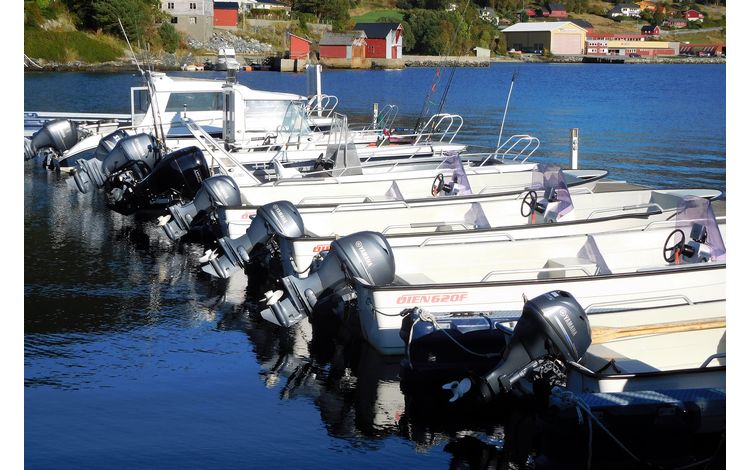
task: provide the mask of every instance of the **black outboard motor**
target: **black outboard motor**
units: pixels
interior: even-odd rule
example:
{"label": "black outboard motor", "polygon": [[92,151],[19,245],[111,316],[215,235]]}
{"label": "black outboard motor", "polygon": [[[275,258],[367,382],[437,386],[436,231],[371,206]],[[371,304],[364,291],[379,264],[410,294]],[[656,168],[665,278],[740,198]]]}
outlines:
{"label": "black outboard motor", "polygon": [[109,153],[101,160],[97,158],[88,160],[79,161],[74,177],[78,189],[83,193],[87,193],[94,188],[102,188],[109,177],[114,173],[125,169],[129,169],[139,172],[141,178],[151,171],[162,156],[155,137],[147,134],[138,134],[120,139]]}
{"label": "black outboard motor", "polygon": [[317,268],[305,280],[292,275],[282,279],[284,290],[288,297],[279,302],[283,291],[266,292],[266,302],[268,307],[261,312],[262,317],[271,322],[286,327],[292,326],[311,313],[319,298],[329,292],[345,298],[355,296],[349,279],[354,279],[363,284],[382,286],[391,283],[395,277],[395,263],[391,248],[385,237],[381,233],[366,231],[352,234],[332,242],[330,251]]}
{"label": "black outboard motor", "polygon": [[444,388],[453,389],[454,395],[452,401],[467,393],[471,386],[477,386],[479,395],[483,400],[488,401],[499,394],[510,392],[514,384],[532,370],[550,358],[559,359],[566,362],[579,362],[592,342],[590,325],[585,311],[569,292],[555,290],[527,301],[507,346],[499,363],[493,370],[468,384],[466,379],[448,384]]}
{"label": "black outboard motor", "polygon": [[73,147],[80,139],[80,135],[77,124],[75,122],[63,119],[57,119],[46,123],[42,128],[34,134],[29,142],[25,146],[24,151],[26,161],[37,155],[41,150],[48,150],[55,157],[59,157],[65,151]]}
{"label": "black outboard motor", "polygon": [[260,207],[245,234],[237,239],[226,237],[219,239],[219,245],[224,255],[212,257],[209,253],[208,262],[202,269],[211,275],[223,278],[228,278],[236,271],[250,262],[250,254],[254,247],[267,244],[272,237],[276,236],[291,239],[299,238],[304,236],[304,224],[301,216],[294,205],[288,201],[277,201]]}
{"label": "black outboard motor", "polygon": [[171,218],[167,223],[165,219],[161,221],[163,230],[171,240],[177,241],[191,229],[194,222],[201,213],[205,213],[207,218],[215,217],[215,208],[241,205],[241,193],[234,179],[225,175],[216,175],[206,179],[192,201],[188,203],[169,207]]}
{"label": "black outboard motor", "polygon": [[210,176],[208,164],[202,151],[194,145],[171,153],[158,161],[152,171],[147,161],[139,161],[131,165],[126,165],[109,176],[104,185],[107,206],[120,214],[129,215],[142,210],[163,210],[170,206],[194,198],[203,181]]}

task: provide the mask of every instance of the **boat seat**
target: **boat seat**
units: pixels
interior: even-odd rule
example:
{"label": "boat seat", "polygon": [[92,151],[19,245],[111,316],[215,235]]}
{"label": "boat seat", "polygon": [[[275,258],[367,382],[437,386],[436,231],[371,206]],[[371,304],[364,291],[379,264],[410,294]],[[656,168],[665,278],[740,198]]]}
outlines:
{"label": "boat seat", "polygon": [[549,258],[543,267],[548,270],[539,273],[539,279],[553,279],[570,277],[591,276],[597,274],[597,263],[586,258],[576,257]]}

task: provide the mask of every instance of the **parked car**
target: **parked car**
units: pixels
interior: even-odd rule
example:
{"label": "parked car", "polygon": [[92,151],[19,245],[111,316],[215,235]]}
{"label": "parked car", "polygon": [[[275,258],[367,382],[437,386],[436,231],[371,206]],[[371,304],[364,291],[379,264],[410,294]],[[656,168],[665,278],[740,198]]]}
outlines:
{"label": "parked car", "polygon": [[641,56],[640,54],[636,53],[631,53],[630,52],[629,57],[634,58],[640,58]]}

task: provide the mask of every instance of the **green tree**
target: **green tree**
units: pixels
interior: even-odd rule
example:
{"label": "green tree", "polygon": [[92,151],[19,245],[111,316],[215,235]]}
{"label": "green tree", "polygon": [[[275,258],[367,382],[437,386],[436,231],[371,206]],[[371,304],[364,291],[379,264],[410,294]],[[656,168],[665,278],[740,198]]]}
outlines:
{"label": "green tree", "polygon": [[159,28],[158,32],[160,37],[162,46],[165,51],[172,53],[176,51],[180,44],[181,37],[172,24],[167,22],[163,22]]}
{"label": "green tree", "polygon": [[118,19],[122,21],[123,27],[132,43],[135,39],[146,40],[147,35],[154,27],[155,18],[154,5],[151,1],[145,0],[94,0],[93,5],[93,18],[99,28],[106,32],[115,35],[122,35],[119,24]]}

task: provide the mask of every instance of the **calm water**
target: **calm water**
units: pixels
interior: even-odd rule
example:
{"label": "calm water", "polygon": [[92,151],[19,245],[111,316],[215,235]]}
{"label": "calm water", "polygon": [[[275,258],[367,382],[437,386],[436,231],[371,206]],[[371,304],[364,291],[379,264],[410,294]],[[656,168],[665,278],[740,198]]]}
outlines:
{"label": "calm water", "polygon": [[[271,468],[344,466],[348,468],[499,468],[518,452],[508,416],[470,426],[456,417],[425,416],[399,391],[398,360],[387,361],[357,343],[341,343],[305,324],[286,332],[254,318],[256,294],[248,294],[243,275],[228,282],[210,279],[197,270],[203,247],[189,243],[172,246],[153,223],[108,212],[100,197],[77,193],[68,180],[27,161],[24,171],[25,462],[28,468]],[[489,146],[495,144],[512,72],[518,71],[504,134],[527,133],[540,137],[539,159],[561,164],[567,160],[569,128],[581,128],[581,166],[609,169],[613,177],[664,187],[707,187],[726,191],[725,110],[725,67],[712,65],[495,65],[486,69],[458,69],[444,109],[465,117],[462,141]],[[409,69],[401,71],[324,71],[323,91],[340,97],[339,108],[354,120],[367,120],[373,101],[400,106],[400,126],[414,125],[435,69]],[[24,110],[129,112],[129,87],[139,82],[132,74],[64,74],[26,74]],[[304,75],[253,72],[240,74],[240,82],[262,89],[304,93]],[[548,468],[541,456],[532,466]]]}

